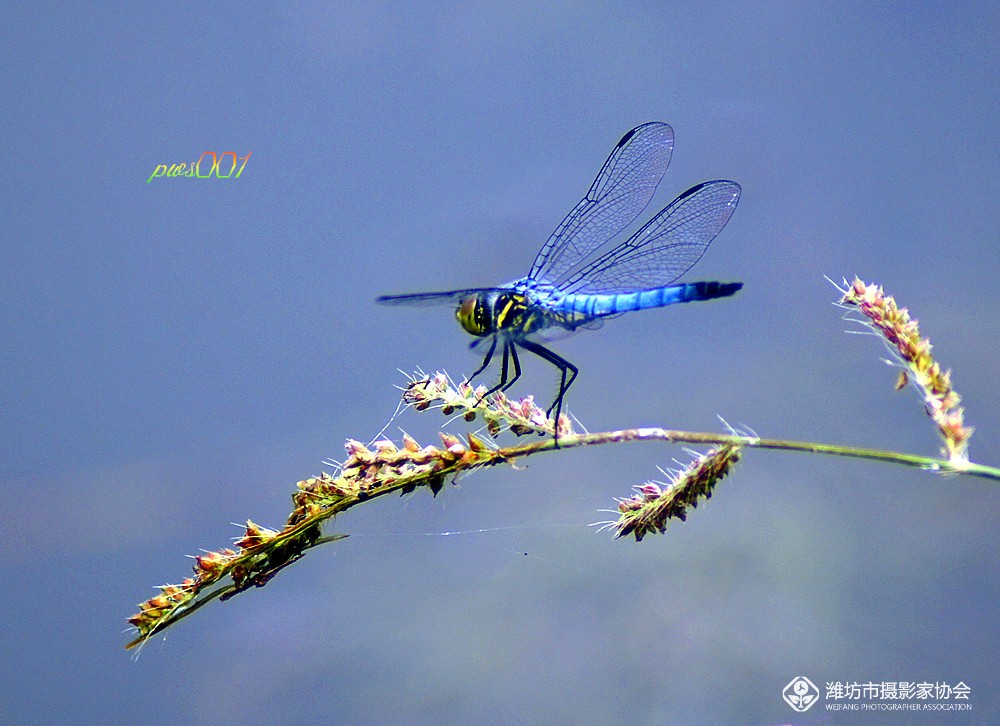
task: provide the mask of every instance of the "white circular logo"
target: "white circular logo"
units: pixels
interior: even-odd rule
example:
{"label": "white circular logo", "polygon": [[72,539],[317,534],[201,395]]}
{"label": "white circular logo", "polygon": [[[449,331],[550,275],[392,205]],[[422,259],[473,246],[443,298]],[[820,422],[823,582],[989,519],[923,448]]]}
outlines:
{"label": "white circular logo", "polygon": [[797,712],[805,712],[819,699],[819,690],[809,679],[803,676],[798,676],[786,685],[782,692],[783,699],[791,708]]}

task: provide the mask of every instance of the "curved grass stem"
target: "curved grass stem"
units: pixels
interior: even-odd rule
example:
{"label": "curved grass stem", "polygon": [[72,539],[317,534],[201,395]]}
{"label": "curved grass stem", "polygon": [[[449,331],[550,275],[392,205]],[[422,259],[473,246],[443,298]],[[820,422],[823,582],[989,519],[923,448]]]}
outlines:
{"label": "curved grass stem", "polygon": [[[471,434],[466,442],[444,434],[445,448],[430,447],[420,448],[411,442],[401,450],[385,447],[373,452],[353,441],[348,446],[354,452],[345,469],[369,479],[364,481],[328,475],[298,483],[297,506],[283,532],[271,532],[249,522],[238,552],[229,549],[196,557],[195,576],[180,585],[161,588],[161,594],[142,605],[142,611],[131,620],[141,634],[125,647],[133,648],[216,598],[227,599],[251,587],[262,587],[281,569],[302,557],[307,550],[347,535],[318,536],[320,525],[361,502],[398,492],[406,493],[425,485],[437,494],[446,479],[474,468],[510,463],[525,456],[578,447],[642,441],[712,445],[738,450],[751,448],[794,451],[891,463],[940,473],[963,474],[1000,482],[1000,469],[960,460],[956,461],[884,450],[729,434],[682,431],[659,428],[636,428],[594,433],[564,433],[557,441],[552,437],[506,447],[491,448]],[[233,584],[212,588],[225,576],[233,577]]]}
{"label": "curved grass stem", "polygon": [[607,432],[561,435],[557,446],[552,439],[501,449],[509,457],[514,458],[542,451],[610,443],[637,441],[661,441],[665,442],[716,445],[734,445],[739,447],[794,451],[891,463],[940,473],[963,474],[1000,482],[1000,469],[965,461],[952,461],[945,459],[891,451],[831,444],[720,434],[671,430],[653,427],[629,429]]}

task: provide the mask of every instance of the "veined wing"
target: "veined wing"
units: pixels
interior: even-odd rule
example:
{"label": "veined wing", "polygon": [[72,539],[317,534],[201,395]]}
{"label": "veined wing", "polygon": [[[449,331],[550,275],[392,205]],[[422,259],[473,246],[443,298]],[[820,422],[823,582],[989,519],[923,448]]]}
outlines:
{"label": "veined wing", "polygon": [[461,299],[480,293],[493,291],[499,288],[471,288],[449,291],[379,296],[375,301],[381,304],[398,305],[439,305],[450,304]]}
{"label": "veined wing", "polygon": [[673,129],[665,123],[651,122],[632,129],[618,143],[585,196],[559,225],[537,255],[528,277],[535,280],[553,282],[564,276],[598,248],[628,226],[648,204],[669,164],[673,146]]}
{"label": "veined wing", "polygon": [[626,293],[669,285],[690,269],[702,256],[712,241],[727,223],[738,203],[741,188],[735,181],[717,180],[697,185],[682,194],[628,239],[572,274],[556,286],[564,292],[601,293]]}

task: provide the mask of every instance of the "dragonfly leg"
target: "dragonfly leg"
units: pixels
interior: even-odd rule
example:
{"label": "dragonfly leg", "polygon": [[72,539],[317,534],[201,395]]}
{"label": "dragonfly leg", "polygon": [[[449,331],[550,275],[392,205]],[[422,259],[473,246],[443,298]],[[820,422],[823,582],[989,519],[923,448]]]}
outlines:
{"label": "dragonfly leg", "polygon": [[516,350],[516,345],[510,342],[509,347],[510,356],[514,367],[514,374],[510,381],[499,390],[505,391],[511,387],[519,378],[521,375],[521,370],[519,361]]}
{"label": "dragonfly leg", "polygon": [[488,350],[484,358],[484,360],[481,366],[466,379],[470,382],[486,369],[491,361],[497,346],[497,338],[494,337]]}
{"label": "dragonfly leg", "polygon": [[556,429],[556,438],[558,442],[558,421],[561,414],[562,405],[565,394],[578,375],[578,368],[568,361],[545,347],[531,341],[522,340],[518,343],[524,348],[556,366],[562,372],[558,394],[550,407],[546,410],[546,415],[550,415],[554,408],[556,412],[554,420]]}
{"label": "dragonfly leg", "polygon": [[[502,354],[502,359],[501,374],[499,383],[487,391],[480,397],[479,402],[496,392],[504,390],[510,386],[520,375],[520,367],[515,354],[513,352],[513,344],[509,341],[505,339]],[[516,374],[513,379],[509,379],[508,374],[508,360],[513,357]]]}

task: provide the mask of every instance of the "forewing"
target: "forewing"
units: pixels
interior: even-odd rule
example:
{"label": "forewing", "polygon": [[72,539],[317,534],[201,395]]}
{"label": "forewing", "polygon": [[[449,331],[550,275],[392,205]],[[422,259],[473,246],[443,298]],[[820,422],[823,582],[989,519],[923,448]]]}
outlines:
{"label": "forewing", "polygon": [[628,226],[648,204],[669,164],[673,146],[673,130],[666,123],[652,122],[633,128],[617,144],[586,195],[559,225],[537,255],[529,275],[531,279],[550,282],[558,280],[603,244]]}
{"label": "forewing", "polygon": [[492,291],[496,288],[471,288],[467,289],[449,291],[395,295],[386,295],[376,298],[376,302],[380,304],[397,305],[417,305],[428,306],[452,304],[461,299],[480,293]]}
{"label": "forewing", "polygon": [[741,190],[737,182],[718,180],[697,185],[682,194],[626,241],[608,251],[570,276],[558,286],[564,292],[598,293],[632,292],[669,285],[684,274],[700,259],[711,242],[727,223],[738,203]]}

